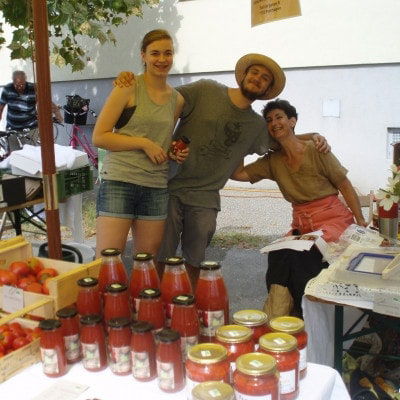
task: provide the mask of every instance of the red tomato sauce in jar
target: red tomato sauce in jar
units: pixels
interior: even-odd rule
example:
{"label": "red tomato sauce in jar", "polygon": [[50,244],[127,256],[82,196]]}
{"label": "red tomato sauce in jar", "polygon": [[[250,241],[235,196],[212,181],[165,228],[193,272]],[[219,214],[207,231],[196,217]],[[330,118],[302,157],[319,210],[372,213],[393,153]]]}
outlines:
{"label": "red tomato sauce in jar", "polygon": [[274,332],[263,335],[259,341],[260,346],[259,350],[274,357],[277,362],[277,368],[279,372],[280,388],[280,400],[292,400],[297,398],[299,391],[299,352],[297,349],[297,341],[294,336],[281,332]]}
{"label": "red tomato sauce in jar", "polygon": [[156,355],[156,347],[154,337],[152,331],[154,328],[149,322],[139,321],[131,325],[132,327],[131,346],[132,372],[133,376],[136,380],[144,382],[152,380],[157,376]]}
{"label": "red tomato sauce in jar", "polygon": [[126,318],[113,318],[108,323],[109,331],[108,342],[109,360],[109,365],[112,372],[117,375],[127,375],[131,373],[131,359],[130,348],[131,340],[130,319]]}
{"label": "red tomato sauce in jar", "polygon": [[98,279],[91,277],[86,277],[77,281],[79,288],[77,299],[77,309],[80,316],[91,314],[102,314],[102,301],[101,296],[98,285]]}
{"label": "red tomato sauce in jar", "polygon": [[208,261],[203,261],[200,266],[200,274],[195,291],[196,305],[198,311],[200,322],[200,333],[199,342],[211,342],[215,341],[215,333],[217,328],[228,323],[229,319],[229,302],[228,295],[221,271],[221,266],[218,262]]}
{"label": "red tomato sauce in jar", "polygon": [[217,343],[221,344],[226,348],[228,353],[227,357],[230,364],[230,383],[233,377],[233,373],[236,368],[236,360],[240,355],[248,353],[254,352],[254,342],[252,337],[252,333],[251,329],[244,326],[236,325],[225,325],[218,328],[216,332],[216,337]]}
{"label": "red tomato sauce in jar", "polygon": [[170,323],[173,305],[172,300],[175,296],[182,294],[192,294],[193,292],[191,284],[184,263],[184,259],[180,257],[170,257],[165,260],[165,267],[160,286],[163,302],[165,307],[166,319],[166,325],[170,327]]}
{"label": "red tomato sauce in jar", "polygon": [[43,370],[44,374],[50,377],[59,377],[63,375],[67,372],[67,361],[65,353],[65,348],[63,335],[60,321],[53,319],[40,320],[39,327],[42,331],[40,339],[40,348]]}
{"label": "red tomato sauce in jar", "polygon": [[101,251],[102,261],[99,274],[98,281],[99,289],[101,293],[105,293],[105,288],[109,285],[116,282],[126,284],[128,283],[128,278],[126,270],[124,265],[121,259],[121,250],[113,248],[109,248]]}
{"label": "red tomato sauce in jar", "polygon": [[170,329],[163,329],[156,334],[157,343],[156,356],[158,380],[159,388],[165,392],[172,393],[182,390],[185,385],[185,381],[181,350],[180,346],[179,333]]}
{"label": "red tomato sauce in jar", "polygon": [[236,369],[233,378],[233,384],[236,396],[236,398],[246,400],[256,398],[251,396],[259,396],[259,398],[267,400],[279,400],[279,377],[276,368],[276,361],[272,356],[261,353],[249,353],[238,357],[236,364]]}
{"label": "red tomato sauce in jar", "polygon": [[253,331],[253,339],[256,345],[256,348],[258,348],[258,339],[263,335],[271,331],[268,325],[268,317],[266,313],[260,310],[246,309],[235,312],[232,317],[233,322],[236,324],[245,326],[249,328]]}
{"label": "red tomato sauce in jar", "polygon": [[106,326],[111,319],[120,317],[131,318],[131,313],[129,305],[129,298],[126,284],[120,283],[112,283],[106,287],[106,291],[104,297],[104,319]]}
{"label": "red tomato sauce in jar", "polygon": [[94,372],[102,370],[107,367],[107,357],[106,350],[105,335],[101,316],[97,314],[91,314],[80,317],[81,329],[81,337],[82,353],[83,357],[82,360],[84,368],[90,371]]}
{"label": "red tomato sauce in jar", "polygon": [[163,328],[165,323],[165,317],[163,303],[162,303],[160,290],[155,288],[149,288],[141,291],[139,295],[140,303],[139,301],[138,317],[137,317],[139,321],[145,321],[151,323],[156,331]]}
{"label": "red tomato sauce in jar", "polygon": [[195,305],[195,300],[193,295],[189,294],[184,294],[174,297],[172,301],[174,305],[171,322],[171,328],[179,332],[181,339],[181,344],[183,359],[185,360],[189,349],[198,343],[199,331],[200,326],[197,311]]}
{"label": "red tomato sauce in jar", "polygon": [[213,380],[216,381],[222,381],[229,383],[230,364],[227,358],[227,351],[225,347],[216,343],[202,343],[194,346],[189,349],[185,365],[186,369],[186,385],[188,398],[190,398],[192,390],[197,383]]}
{"label": "red tomato sauce in jar", "polygon": [[143,289],[150,288],[160,288],[160,280],[156,269],[154,263],[152,254],[147,253],[137,253],[134,257],[133,267],[130,279],[129,288],[131,306],[134,314],[134,318],[136,318],[138,310],[139,294]]}
{"label": "red tomato sauce in jar", "polygon": [[302,379],[306,376],[307,370],[307,344],[308,336],[305,330],[304,321],[300,318],[288,316],[283,316],[281,317],[277,317],[273,319],[269,322],[269,325],[272,330],[287,333],[293,335],[297,340],[300,357],[299,363],[300,379]]}
{"label": "red tomato sauce in jar", "polygon": [[56,314],[61,322],[61,327],[63,335],[65,347],[66,357],[68,363],[73,363],[79,361],[81,357],[81,349],[79,333],[80,332],[79,325],[79,321],[77,313],[77,309],[73,307],[66,307],[58,310]]}

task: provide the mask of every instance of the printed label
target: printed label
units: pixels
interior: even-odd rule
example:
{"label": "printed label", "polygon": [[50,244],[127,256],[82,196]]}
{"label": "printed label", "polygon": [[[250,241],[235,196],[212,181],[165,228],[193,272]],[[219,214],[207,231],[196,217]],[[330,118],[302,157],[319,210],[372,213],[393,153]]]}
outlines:
{"label": "printed label", "polygon": [[132,363],[132,372],[134,377],[137,378],[142,379],[151,377],[150,376],[150,366],[149,357],[147,352],[136,352],[132,351],[131,353]]}
{"label": "printed label", "polygon": [[199,310],[200,328],[200,334],[204,336],[215,336],[217,328],[225,324],[225,317],[224,310],[210,311],[203,311]]}
{"label": "printed label", "polygon": [[186,337],[182,336],[181,339],[181,348],[182,352],[183,360],[186,360],[187,356],[187,354],[190,348],[195,345],[198,344],[198,337],[197,335],[195,336],[188,336]]}
{"label": "printed label", "polygon": [[110,369],[115,373],[126,373],[131,371],[131,363],[130,346],[114,347],[110,346]]}
{"label": "printed label", "polygon": [[279,375],[280,393],[282,394],[286,394],[294,392],[296,387],[295,385],[296,381],[296,369],[292,369],[292,370],[280,372]]}
{"label": "printed label", "polygon": [[235,390],[235,392],[236,400],[272,400],[272,395],[270,394],[258,396],[255,396],[243,394]]}
{"label": "printed label", "polygon": [[80,355],[80,347],[79,334],[75,334],[75,335],[64,336],[64,340],[66,352],[66,357],[68,361],[73,361],[78,359]]}
{"label": "printed label", "polygon": [[173,363],[167,363],[161,362],[157,360],[158,385],[162,389],[167,390],[171,390],[175,389],[174,368]]}
{"label": "printed label", "polygon": [[230,364],[230,369],[229,376],[230,382],[233,382],[233,374],[236,369],[236,363],[235,361],[231,361]]}
{"label": "printed label", "polygon": [[55,374],[59,373],[58,358],[57,353],[55,349],[49,349],[41,348],[41,357],[43,365],[43,372],[49,374]]}
{"label": "printed label", "polygon": [[100,368],[101,364],[100,363],[100,356],[99,347],[97,343],[89,344],[82,343],[83,364],[85,368],[89,369],[93,369]]}
{"label": "printed label", "polygon": [[299,351],[300,355],[299,364],[299,371],[306,369],[307,365],[307,346],[300,350]]}

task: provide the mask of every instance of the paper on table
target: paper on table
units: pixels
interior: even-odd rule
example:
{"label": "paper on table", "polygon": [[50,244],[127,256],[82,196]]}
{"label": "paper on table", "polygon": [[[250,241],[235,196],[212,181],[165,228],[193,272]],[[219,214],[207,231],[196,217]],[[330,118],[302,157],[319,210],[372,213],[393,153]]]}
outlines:
{"label": "paper on table", "polygon": [[23,290],[12,286],[4,285],[2,289],[2,306],[3,310],[7,312],[12,313],[24,308],[24,301]]}
{"label": "paper on table", "polygon": [[63,380],[58,381],[35,397],[31,400],[76,400],[80,395],[90,387],[87,385],[71,382]]}

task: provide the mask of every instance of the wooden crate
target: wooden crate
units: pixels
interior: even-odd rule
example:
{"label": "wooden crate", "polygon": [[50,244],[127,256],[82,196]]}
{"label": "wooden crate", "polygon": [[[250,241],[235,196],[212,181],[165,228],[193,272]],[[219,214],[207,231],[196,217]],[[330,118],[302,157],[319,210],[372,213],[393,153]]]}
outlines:
{"label": "wooden crate", "polygon": [[[89,276],[98,277],[101,264],[101,258],[86,264],[80,264],[45,258],[37,257],[46,268],[54,268],[59,272],[58,276],[48,282],[49,295],[38,294],[24,291],[24,305],[26,306],[37,303],[38,301],[51,298],[54,301],[52,305],[48,304],[32,309],[31,314],[39,317],[50,318],[54,316],[56,311],[73,303],[76,301],[78,292],[77,280]],[[0,241],[0,268],[7,269],[11,262],[25,260],[32,256],[32,246],[22,235],[11,239]],[[2,289],[0,286],[0,308],[2,300]]]}

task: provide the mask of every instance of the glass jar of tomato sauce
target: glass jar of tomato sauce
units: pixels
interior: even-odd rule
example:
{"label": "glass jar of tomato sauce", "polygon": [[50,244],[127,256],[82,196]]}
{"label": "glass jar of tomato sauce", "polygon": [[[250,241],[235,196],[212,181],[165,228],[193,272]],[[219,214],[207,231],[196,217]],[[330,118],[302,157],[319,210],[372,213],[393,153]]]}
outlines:
{"label": "glass jar of tomato sauce", "polygon": [[182,294],[189,294],[193,293],[191,283],[184,264],[184,259],[181,257],[170,257],[165,259],[165,267],[160,286],[163,301],[165,309],[166,319],[166,326],[170,326],[173,305],[172,300],[175,296]]}
{"label": "glass jar of tomato sauce", "polygon": [[138,317],[137,317],[139,321],[146,321],[152,324],[155,331],[159,330],[163,328],[165,323],[165,317],[163,304],[161,298],[161,293],[159,289],[155,288],[148,288],[141,291],[139,295],[139,302]]}
{"label": "glass jar of tomato sauce", "polygon": [[215,341],[215,332],[218,327],[227,324],[229,320],[229,302],[228,295],[221,271],[221,266],[218,262],[210,261],[203,261],[200,266],[201,269],[195,292],[196,306],[199,314],[200,324],[200,333],[199,342],[211,342]]}
{"label": "glass jar of tomato sauce", "polygon": [[279,372],[280,388],[280,400],[292,400],[297,398],[299,391],[299,352],[297,349],[297,341],[294,336],[281,332],[272,332],[261,336],[259,340],[259,350],[274,357],[277,362],[277,368]]}
{"label": "glass jar of tomato sauce", "polygon": [[81,329],[81,341],[83,358],[82,359],[84,368],[89,371],[96,372],[104,369],[107,365],[107,359],[105,339],[104,329],[103,327],[101,315],[95,314],[91,314],[80,317]]}
{"label": "glass jar of tomato sauce", "polygon": [[268,317],[266,313],[260,310],[250,309],[246,309],[244,310],[240,310],[234,313],[232,317],[233,322],[236,324],[245,326],[249,328],[253,331],[253,339],[255,343],[256,349],[258,348],[258,341],[261,336],[271,331],[268,325]]}
{"label": "glass jar of tomato sauce", "polygon": [[172,301],[174,305],[171,322],[171,328],[179,332],[181,337],[181,344],[183,359],[186,360],[187,353],[190,348],[198,343],[199,331],[200,326],[197,311],[195,305],[195,300],[193,295],[189,294],[182,294],[173,298]]}
{"label": "glass jar of tomato sauce", "polygon": [[129,305],[129,298],[126,284],[116,282],[109,285],[106,288],[104,299],[104,320],[107,327],[109,321],[113,318],[124,317],[130,319],[131,317],[131,313]]}
{"label": "glass jar of tomato sauce", "polygon": [[68,363],[73,363],[79,361],[81,357],[81,350],[79,334],[79,322],[77,309],[73,307],[66,307],[57,311],[56,315],[61,322],[61,327],[63,335],[66,353],[66,358]]}
{"label": "glass jar of tomato sauce", "polygon": [[131,338],[130,319],[122,317],[123,318],[114,318],[108,321],[109,333],[108,340],[109,364],[112,372],[117,375],[127,375],[131,373],[131,356],[130,352]]}
{"label": "glass jar of tomato sauce", "polygon": [[208,381],[196,385],[193,389],[191,394],[193,400],[234,400],[235,398],[234,391],[232,387],[228,384],[224,382],[216,381]]}
{"label": "glass jar of tomato sauce", "polygon": [[277,317],[269,321],[269,325],[272,331],[277,331],[287,333],[293,335],[297,340],[298,346],[297,346],[300,353],[299,367],[299,371],[300,379],[302,379],[306,376],[307,370],[307,345],[308,337],[303,320],[299,318],[290,316],[280,316],[282,317]]}
{"label": "glass jar of tomato sauce", "polygon": [[156,355],[156,347],[154,337],[152,332],[154,328],[150,323],[143,321],[139,321],[132,324],[131,348],[132,368],[132,372],[135,379],[144,382],[152,380],[157,376]]}
{"label": "glass jar of tomato sauce", "polygon": [[133,267],[130,278],[129,289],[131,305],[133,312],[133,316],[136,320],[138,310],[139,294],[143,289],[150,288],[160,288],[160,280],[156,269],[154,263],[152,254],[147,253],[137,253],[133,259]]}
{"label": "glass jar of tomato sauce", "polygon": [[65,348],[63,335],[60,321],[53,319],[48,319],[40,321],[39,326],[42,331],[40,339],[40,349],[44,375],[51,377],[59,377],[63,375],[67,372],[67,361],[65,353]]}
{"label": "glass jar of tomato sauce", "polygon": [[78,280],[77,282],[79,289],[77,297],[77,309],[80,316],[91,314],[102,314],[102,301],[101,296],[98,285],[98,279],[91,277],[86,277]]}
{"label": "glass jar of tomato sauce", "polygon": [[229,384],[229,375],[230,365],[227,356],[227,351],[225,347],[216,343],[201,343],[190,348],[187,355],[187,359],[185,364],[186,368],[186,374],[187,396],[190,400],[192,390],[198,383],[212,380],[223,381]]}
{"label": "glass jar of tomato sauce", "polygon": [[184,371],[180,345],[180,337],[178,332],[170,329],[164,329],[156,333],[157,348],[156,351],[156,357],[159,389],[171,393],[179,391],[183,389],[185,385]]}
{"label": "glass jar of tomato sauce", "polygon": [[279,400],[279,373],[277,372],[275,359],[271,356],[266,354],[256,352],[242,355],[236,360],[236,369],[233,378],[233,384],[236,396],[236,398],[245,400],[250,399],[258,399]]}
{"label": "glass jar of tomato sauce", "polygon": [[101,251],[102,261],[99,274],[98,281],[99,289],[102,294],[104,293],[107,286],[113,283],[117,282],[119,283],[128,284],[128,278],[126,270],[121,258],[121,250],[113,248],[109,248]]}
{"label": "glass jar of tomato sauce", "polygon": [[252,330],[244,326],[238,325],[225,325],[218,328],[216,332],[216,337],[217,343],[221,344],[226,348],[228,353],[227,357],[230,364],[230,381],[232,383],[233,373],[236,368],[236,360],[240,355],[248,353],[254,352],[254,342],[252,336]]}

